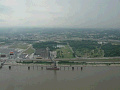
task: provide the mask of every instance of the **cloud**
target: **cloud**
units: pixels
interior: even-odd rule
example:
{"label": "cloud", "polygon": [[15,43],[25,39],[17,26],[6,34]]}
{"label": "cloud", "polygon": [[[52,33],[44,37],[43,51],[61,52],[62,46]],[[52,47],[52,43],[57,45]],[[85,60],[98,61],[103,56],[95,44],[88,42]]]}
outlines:
{"label": "cloud", "polygon": [[33,14],[37,13],[42,14],[40,13],[48,14],[46,13],[50,14],[61,13],[64,9],[63,10],[63,6],[60,5],[55,2],[55,0],[47,1],[49,0],[34,0],[36,1],[31,0],[27,0],[26,4],[27,8],[27,10],[29,13],[33,13]]}
{"label": "cloud", "polygon": [[2,13],[3,14],[7,14],[12,12],[12,9],[10,7],[6,6],[0,4],[0,15]]}
{"label": "cloud", "polygon": [[0,22],[5,22],[5,20],[1,19],[0,18]]}
{"label": "cloud", "polygon": [[2,0],[2,5],[10,7],[14,7],[19,5],[18,2],[18,0]]}
{"label": "cloud", "polygon": [[4,22],[3,25],[17,26],[21,25],[22,26],[26,26],[51,27],[80,27],[84,28],[85,27],[93,27],[91,28],[98,27],[118,27],[120,22],[120,16],[119,18],[120,12],[120,4],[119,0],[0,0],[0,18],[2,23],[2,20],[6,21],[4,25]]}

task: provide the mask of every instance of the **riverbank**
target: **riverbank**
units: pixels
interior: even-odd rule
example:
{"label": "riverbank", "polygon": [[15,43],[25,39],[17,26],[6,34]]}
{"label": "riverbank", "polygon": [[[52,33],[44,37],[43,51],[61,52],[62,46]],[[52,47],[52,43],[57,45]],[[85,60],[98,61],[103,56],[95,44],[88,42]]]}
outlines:
{"label": "riverbank", "polygon": [[[95,67],[104,66],[119,66],[120,68],[120,64],[116,63],[115,64],[111,63],[105,63],[107,64],[103,63],[95,64],[96,63],[92,64],[94,63],[89,63],[85,64],[58,64],[57,67],[86,67],[91,66]],[[40,64],[39,62],[39,64],[31,63],[18,63],[10,64],[12,63],[7,63],[3,65],[19,66],[35,66],[46,67],[50,67],[54,65],[52,64],[44,64],[46,63],[42,64],[44,63]]]}

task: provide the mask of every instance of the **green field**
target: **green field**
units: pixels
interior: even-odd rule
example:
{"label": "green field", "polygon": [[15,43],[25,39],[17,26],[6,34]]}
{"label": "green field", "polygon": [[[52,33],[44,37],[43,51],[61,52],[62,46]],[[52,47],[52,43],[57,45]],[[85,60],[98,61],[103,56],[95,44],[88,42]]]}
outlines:
{"label": "green field", "polygon": [[34,53],[34,49],[31,47],[29,48],[25,51],[23,53],[29,54],[29,55],[33,53]]}
{"label": "green field", "polygon": [[14,44],[8,48],[16,48],[23,49],[27,49],[28,48],[28,44],[27,44],[17,43],[19,44]]}
{"label": "green field", "polygon": [[61,48],[56,50],[57,52],[57,58],[74,58],[73,54],[71,50],[68,45],[65,45],[65,47],[61,47]]}

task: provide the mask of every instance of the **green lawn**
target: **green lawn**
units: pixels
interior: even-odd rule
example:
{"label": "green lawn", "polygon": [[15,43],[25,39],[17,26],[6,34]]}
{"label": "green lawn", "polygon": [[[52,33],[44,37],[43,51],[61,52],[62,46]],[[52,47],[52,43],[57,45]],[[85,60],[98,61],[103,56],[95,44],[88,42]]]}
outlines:
{"label": "green lawn", "polygon": [[17,43],[19,44],[15,44],[9,47],[12,48],[16,48],[23,49],[27,49],[28,48],[28,44]]}
{"label": "green lawn", "polygon": [[25,51],[23,53],[29,54],[29,55],[33,53],[34,53],[34,49],[31,47],[29,48]]}
{"label": "green lawn", "polygon": [[65,45],[65,47],[61,47],[60,49],[57,49],[57,58],[74,58],[73,55],[72,51],[71,50],[68,45]]}

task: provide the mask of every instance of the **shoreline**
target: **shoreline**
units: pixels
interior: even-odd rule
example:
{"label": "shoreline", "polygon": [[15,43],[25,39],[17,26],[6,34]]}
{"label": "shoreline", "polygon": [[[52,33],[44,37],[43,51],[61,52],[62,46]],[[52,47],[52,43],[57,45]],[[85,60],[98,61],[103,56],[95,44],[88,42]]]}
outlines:
{"label": "shoreline", "polygon": [[[77,65],[73,64],[75,65],[65,64],[60,64],[56,67],[83,67],[92,66],[90,67],[94,66],[92,67],[103,66],[109,66],[107,67],[114,66],[120,66],[120,64],[109,64],[111,65],[103,64],[97,64],[91,65],[93,64],[81,65]],[[47,64],[27,64],[18,63],[14,64],[3,64],[5,65],[18,66],[34,66],[47,67],[51,67],[53,65]]]}

